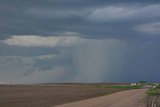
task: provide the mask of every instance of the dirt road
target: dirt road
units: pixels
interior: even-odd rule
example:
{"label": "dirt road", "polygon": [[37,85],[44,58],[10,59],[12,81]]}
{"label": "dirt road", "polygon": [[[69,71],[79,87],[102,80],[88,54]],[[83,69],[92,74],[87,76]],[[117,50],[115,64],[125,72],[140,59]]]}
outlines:
{"label": "dirt road", "polygon": [[57,106],[55,107],[145,107],[144,96],[145,98],[145,93],[146,89],[135,89],[137,90],[133,90],[123,91],[112,94],[100,97],[90,99],[86,100],[78,101],[80,102],[70,103],[66,104]]}

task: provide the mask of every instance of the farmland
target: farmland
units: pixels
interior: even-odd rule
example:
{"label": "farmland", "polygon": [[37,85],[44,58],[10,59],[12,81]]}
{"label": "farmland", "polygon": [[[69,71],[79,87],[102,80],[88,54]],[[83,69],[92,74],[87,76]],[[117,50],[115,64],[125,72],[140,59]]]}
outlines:
{"label": "farmland", "polygon": [[104,87],[106,88],[101,87],[97,87],[97,84],[45,84],[41,85],[0,85],[0,107],[48,107],[56,105],[78,101],[84,99],[92,98],[94,97],[101,96],[112,93],[124,90],[127,90],[124,88],[110,88]]}

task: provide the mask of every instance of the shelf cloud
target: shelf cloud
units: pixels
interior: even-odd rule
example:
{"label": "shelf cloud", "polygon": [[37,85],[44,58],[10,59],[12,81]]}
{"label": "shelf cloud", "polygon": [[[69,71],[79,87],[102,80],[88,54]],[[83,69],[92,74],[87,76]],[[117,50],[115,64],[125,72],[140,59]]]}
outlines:
{"label": "shelf cloud", "polygon": [[72,36],[65,37],[67,36],[63,36],[53,37],[55,36],[49,37],[43,37],[32,35],[25,35],[23,36],[12,36],[12,37],[5,40],[1,40],[0,42],[1,42],[7,45],[19,46],[26,47],[63,47],[74,46],[82,44],[84,41],[85,40],[79,37],[74,36],[70,37]]}

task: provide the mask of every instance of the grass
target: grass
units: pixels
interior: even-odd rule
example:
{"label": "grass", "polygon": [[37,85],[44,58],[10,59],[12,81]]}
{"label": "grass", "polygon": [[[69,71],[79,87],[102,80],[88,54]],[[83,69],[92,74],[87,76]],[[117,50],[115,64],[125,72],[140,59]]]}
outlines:
{"label": "grass", "polygon": [[146,93],[150,96],[160,95],[160,89],[148,89],[150,90]]}
{"label": "grass", "polygon": [[142,85],[137,85],[133,86],[129,85],[98,85],[98,87],[105,88],[114,88],[127,89],[139,89],[143,87]]}
{"label": "grass", "polygon": [[152,85],[152,89],[151,87],[147,92],[147,96],[148,95],[146,98],[146,103],[147,107],[150,107],[154,105],[157,107],[159,107],[160,103],[160,84],[158,84],[158,87],[156,83],[156,88],[155,86],[154,88],[155,84],[150,84]]}
{"label": "grass", "polygon": [[158,88],[152,88],[147,91],[147,93],[149,96],[153,96],[160,95],[160,87],[156,87]]}

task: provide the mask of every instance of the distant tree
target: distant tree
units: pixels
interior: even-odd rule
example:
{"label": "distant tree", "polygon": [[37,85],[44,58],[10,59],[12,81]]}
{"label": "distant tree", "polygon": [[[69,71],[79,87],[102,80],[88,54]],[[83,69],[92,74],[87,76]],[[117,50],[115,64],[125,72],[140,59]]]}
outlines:
{"label": "distant tree", "polygon": [[144,81],[140,80],[142,81],[137,82],[143,84],[144,84],[148,82]]}

